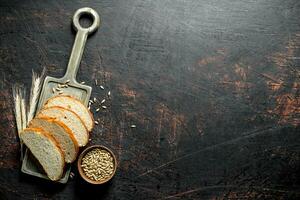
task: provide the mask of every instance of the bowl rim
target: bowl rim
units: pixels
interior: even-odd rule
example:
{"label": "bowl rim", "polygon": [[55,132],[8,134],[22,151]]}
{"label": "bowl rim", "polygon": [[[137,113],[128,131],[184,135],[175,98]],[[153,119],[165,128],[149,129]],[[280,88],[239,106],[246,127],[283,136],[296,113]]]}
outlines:
{"label": "bowl rim", "polygon": [[[113,178],[115,174],[117,166],[117,160],[114,154],[108,147],[101,145],[91,145],[83,150],[80,154],[78,159],[77,164],[78,171],[81,177],[87,182],[93,184],[103,184],[107,182]],[[96,148],[101,148],[107,151],[112,155],[114,162],[114,167],[112,175],[110,176],[111,177],[102,181],[95,181],[90,179],[85,175],[81,166],[82,159],[86,154],[87,153],[93,149],[95,149]]]}

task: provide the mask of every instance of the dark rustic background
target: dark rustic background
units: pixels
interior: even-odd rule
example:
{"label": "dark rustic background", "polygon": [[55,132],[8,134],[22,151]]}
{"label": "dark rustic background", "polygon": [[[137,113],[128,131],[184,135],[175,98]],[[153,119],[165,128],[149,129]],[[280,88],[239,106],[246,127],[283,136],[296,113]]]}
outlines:
{"label": "dark rustic background", "polygon": [[[30,1],[0,0],[0,122],[0,199],[211,199],[299,199],[300,147],[300,0],[155,0],[45,1]],[[30,87],[32,69],[39,72],[46,66],[48,75],[60,77],[64,74],[75,35],[71,28],[71,18],[76,9],[87,6],[94,8],[101,15],[102,25],[98,32],[89,37],[77,79],[93,87],[92,97],[104,98],[109,90],[113,94],[106,104],[109,108],[94,115],[101,122],[93,131],[90,144],[103,144],[113,149],[119,161],[118,172],[108,185],[92,187],[80,179],[75,166],[72,170],[76,176],[65,185],[54,184],[20,173],[19,149],[13,112],[11,87],[14,82],[24,83],[26,87]],[[104,86],[105,91],[94,85],[95,79]],[[136,128],[129,127],[136,124]]]}

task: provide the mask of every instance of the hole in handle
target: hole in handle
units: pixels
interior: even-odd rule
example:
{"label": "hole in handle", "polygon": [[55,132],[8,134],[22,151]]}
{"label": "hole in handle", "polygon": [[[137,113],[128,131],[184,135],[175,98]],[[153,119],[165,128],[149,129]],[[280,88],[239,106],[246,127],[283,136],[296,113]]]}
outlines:
{"label": "hole in handle", "polygon": [[86,15],[85,13],[81,15],[79,19],[79,23],[81,26],[81,27],[85,28],[89,28],[92,24],[94,20],[93,19],[91,15],[87,14]]}
{"label": "hole in handle", "polygon": [[[85,7],[86,8],[81,8],[76,11],[73,17],[73,24],[76,31],[86,31],[90,34],[97,30],[99,28],[100,24],[100,18],[97,12],[91,8]],[[86,27],[82,27],[80,23],[80,19],[83,15],[85,17],[87,16],[92,19],[92,23],[90,26]]]}

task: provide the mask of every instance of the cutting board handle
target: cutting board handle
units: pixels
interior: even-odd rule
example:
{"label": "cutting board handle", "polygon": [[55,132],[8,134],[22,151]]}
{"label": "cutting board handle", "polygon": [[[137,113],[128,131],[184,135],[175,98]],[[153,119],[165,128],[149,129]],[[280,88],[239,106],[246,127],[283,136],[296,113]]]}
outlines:
{"label": "cutting board handle", "polygon": [[[70,57],[67,68],[67,70],[63,78],[63,79],[67,79],[71,81],[72,82],[76,82],[76,76],[81,60],[85,45],[88,35],[89,35],[94,32],[99,28],[100,24],[100,18],[97,12],[91,8],[85,7],[86,8],[81,8],[76,11],[73,17],[73,26],[74,28],[77,32],[75,39]],[[85,28],[80,25],[79,20],[82,15],[89,15],[92,17],[93,21],[92,25],[89,27]]]}

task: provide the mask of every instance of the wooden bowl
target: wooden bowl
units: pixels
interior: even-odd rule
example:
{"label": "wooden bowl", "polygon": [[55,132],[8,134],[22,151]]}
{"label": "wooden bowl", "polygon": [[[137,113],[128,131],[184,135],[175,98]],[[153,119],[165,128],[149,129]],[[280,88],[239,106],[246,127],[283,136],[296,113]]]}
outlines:
{"label": "wooden bowl", "polygon": [[[79,156],[77,164],[77,167],[80,175],[83,179],[89,183],[94,184],[103,184],[111,180],[114,175],[116,171],[117,165],[117,161],[115,156],[112,151],[108,148],[104,146],[100,145],[94,145],[87,147]],[[81,165],[83,157],[89,152],[94,149],[101,149],[107,151],[109,153],[110,153],[113,158],[113,160],[114,166],[112,175],[108,178],[104,180],[98,181],[92,180],[88,177],[86,175],[83,170]]]}

